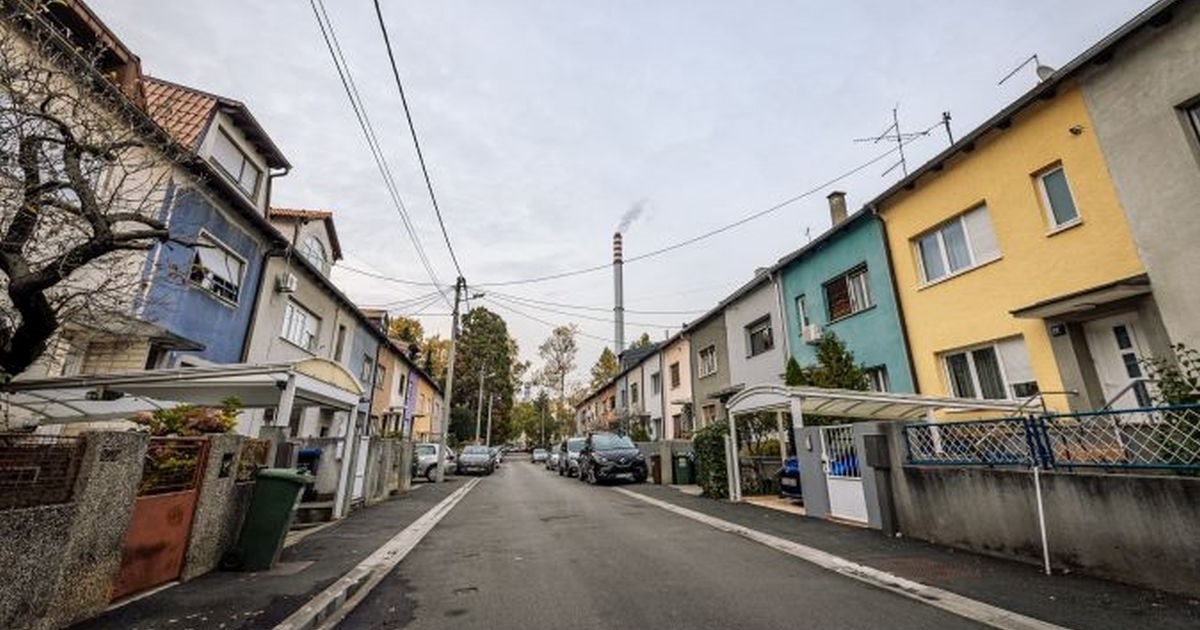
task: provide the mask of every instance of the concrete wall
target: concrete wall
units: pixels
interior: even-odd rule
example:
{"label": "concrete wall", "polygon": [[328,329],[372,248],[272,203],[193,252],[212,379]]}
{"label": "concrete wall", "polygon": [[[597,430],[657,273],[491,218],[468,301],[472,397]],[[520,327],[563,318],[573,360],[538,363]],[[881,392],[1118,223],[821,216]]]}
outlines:
{"label": "concrete wall", "polygon": [[[1051,566],[1192,596],[1200,595],[1200,479],[1164,476],[1051,472],[1041,474]],[[899,528],[904,535],[986,554],[1038,563],[1042,562],[1033,476],[1029,470],[974,467],[924,467],[893,465],[890,476]],[[903,462],[899,425],[889,431],[893,463]]]}
{"label": "concrete wall", "polygon": [[1200,222],[1181,214],[1195,207],[1200,195],[1200,141],[1179,108],[1194,101],[1200,94],[1200,5],[1185,1],[1172,9],[1174,18],[1163,26],[1145,28],[1125,42],[1108,63],[1093,68],[1083,81],[1084,97],[1119,198],[1128,216],[1139,254],[1149,274],[1167,330],[1174,341],[1200,348],[1200,291],[1195,290],[1194,270],[1200,267],[1200,250],[1194,246],[1200,239]]}
{"label": "concrete wall", "polygon": [[[870,367],[885,365],[892,392],[914,392],[912,374],[900,322],[899,312],[891,276],[891,269],[886,250],[882,223],[872,215],[863,215],[811,251],[791,262],[781,271],[783,296],[790,352],[801,366],[816,364],[816,345],[805,343],[800,329],[797,299],[803,295],[808,322],[822,327],[823,331],[835,333],[854,354],[857,361]],[[835,277],[863,264],[867,266],[867,277],[873,307],[830,323],[823,285]]]}
{"label": "concrete wall", "polygon": [[795,427],[795,437],[802,492],[806,515],[811,517],[824,518],[828,516],[830,511],[828,490],[823,469],[821,439],[819,427]]}
{"label": "concrete wall", "polygon": [[[768,280],[724,308],[724,317],[728,350],[729,383],[750,386],[760,384],[782,384],[786,361],[784,350],[784,323],[779,311],[779,301],[774,281]],[[754,356],[750,356],[748,335],[745,327],[764,317],[769,317],[772,330],[773,348]]]}
{"label": "concrete wall", "polygon": [[[690,374],[695,428],[703,428],[702,407],[709,404],[715,405],[716,413],[715,419],[720,420],[726,416],[724,405],[709,396],[714,393],[728,388],[731,382],[730,377],[729,356],[724,313],[718,313],[689,330],[689,343],[690,347],[689,358],[691,370]],[[715,346],[717,356],[717,373],[701,377],[699,371],[699,352],[709,346]]]}
{"label": "concrete wall", "polygon": [[180,579],[186,581],[218,568],[222,555],[236,544],[248,499],[248,490],[254,484],[237,484],[238,459],[245,437],[235,434],[209,436],[209,450],[194,514],[191,533]]}
{"label": "concrete wall", "polygon": [[[640,368],[642,372],[642,387],[644,391],[640,393],[643,399],[642,406],[644,413],[650,417],[650,427],[653,439],[658,440],[664,437],[664,423],[663,419],[664,399],[667,384],[666,379],[667,375],[662,372],[661,363],[661,352],[655,352],[645,358]],[[652,378],[654,374],[658,374],[660,387],[657,393],[653,392]]]}
{"label": "concrete wall", "polygon": [[119,571],[124,537],[135,499],[147,442],[146,434],[119,432],[93,432],[84,435],[85,448],[74,489],[72,503],[0,512],[0,585],[0,628],[59,628],[97,614],[108,606],[111,583]]}
{"label": "concrete wall", "polygon": [[327,495],[330,499],[336,493],[340,469],[343,459],[339,454],[342,449],[343,438],[337,437],[309,437],[290,440],[298,449],[307,448],[318,448],[322,449],[314,483],[314,491],[319,495]]}

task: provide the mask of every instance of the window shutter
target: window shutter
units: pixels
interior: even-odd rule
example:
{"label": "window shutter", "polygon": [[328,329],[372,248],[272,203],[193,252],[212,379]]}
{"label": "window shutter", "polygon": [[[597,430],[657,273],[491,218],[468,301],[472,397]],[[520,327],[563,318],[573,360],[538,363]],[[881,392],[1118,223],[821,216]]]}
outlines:
{"label": "window shutter", "polygon": [[992,224],[987,206],[983,205],[969,212],[963,216],[963,222],[967,231],[970,244],[974,254],[975,264],[986,262],[1000,256],[1000,248]]}
{"label": "window shutter", "polygon": [[1016,384],[1036,381],[1027,350],[1023,338],[1018,336],[1000,341],[997,346],[1004,369],[1010,384]]}

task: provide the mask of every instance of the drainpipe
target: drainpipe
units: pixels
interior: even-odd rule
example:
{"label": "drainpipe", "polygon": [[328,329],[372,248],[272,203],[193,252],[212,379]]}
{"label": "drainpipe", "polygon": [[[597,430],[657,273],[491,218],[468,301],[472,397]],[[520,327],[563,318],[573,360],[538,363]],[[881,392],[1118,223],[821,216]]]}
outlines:
{"label": "drainpipe", "polygon": [[920,388],[915,369],[911,345],[907,330],[905,315],[900,300],[890,244],[887,234],[886,222],[883,218],[877,206],[873,204],[869,206],[871,213],[879,223],[883,233],[882,237],[888,269],[892,294],[906,356],[908,368],[914,392],[918,392]]}

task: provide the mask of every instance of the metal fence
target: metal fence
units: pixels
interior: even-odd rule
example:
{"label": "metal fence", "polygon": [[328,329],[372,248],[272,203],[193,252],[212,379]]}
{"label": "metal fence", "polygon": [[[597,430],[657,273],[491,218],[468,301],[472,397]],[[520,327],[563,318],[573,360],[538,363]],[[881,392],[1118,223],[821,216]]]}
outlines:
{"label": "metal fence", "polygon": [[80,438],[21,434],[0,434],[0,510],[65,503],[72,499],[74,486],[84,451],[84,443]]}
{"label": "metal fence", "polygon": [[1085,467],[1115,469],[1200,470],[1200,405],[1173,406],[1042,415],[977,421],[909,424],[903,429],[909,463],[927,465],[934,464],[1039,467],[1044,469]]}
{"label": "metal fence", "polygon": [[190,490],[198,485],[207,448],[207,440],[200,438],[175,438],[155,437],[150,439],[145,456],[138,495],[142,496]]}

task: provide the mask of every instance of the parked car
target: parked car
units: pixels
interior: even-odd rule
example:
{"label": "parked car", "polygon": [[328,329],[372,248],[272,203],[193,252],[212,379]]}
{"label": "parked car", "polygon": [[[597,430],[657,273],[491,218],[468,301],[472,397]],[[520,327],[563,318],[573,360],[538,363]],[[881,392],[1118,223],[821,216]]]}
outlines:
{"label": "parked car", "polygon": [[500,465],[502,463],[504,456],[504,450],[500,447],[490,447],[490,453],[493,461],[496,466]]}
{"label": "parked car", "polygon": [[478,473],[488,475],[493,474],[495,467],[495,462],[489,449],[485,446],[471,445],[463,448],[457,460],[456,474]]}
{"label": "parked car", "polygon": [[560,457],[558,450],[554,450],[549,453],[545,461],[545,469],[553,471],[557,471]]}
{"label": "parked car", "polygon": [[574,437],[563,441],[560,445],[557,469],[560,476],[565,475],[569,477],[577,476],[579,472],[579,454],[586,440],[584,437]]}
{"label": "parked car", "polygon": [[545,449],[541,448],[536,448],[532,451],[531,460],[532,463],[542,463],[544,464],[549,456],[549,452]]}
{"label": "parked car", "polygon": [[[419,475],[424,476],[427,480],[432,482],[436,479],[437,457],[439,445],[435,443],[419,443],[414,446],[416,451],[414,476]],[[444,475],[449,473],[455,469],[455,457],[452,451],[447,449],[442,468]]]}
{"label": "parked car", "polygon": [[796,500],[802,500],[803,498],[800,480],[800,473],[797,458],[792,457],[785,460],[778,473],[780,493],[781,497]]}
{"label": "parked car", "polygon": [[588,436],[580,453],[578,465],[580,479],[591,484],[621,478],[628,478],[637,483],[644,482],[648,476],[648,467],[645,457],[627,436],[611,433],[595,433]]}

